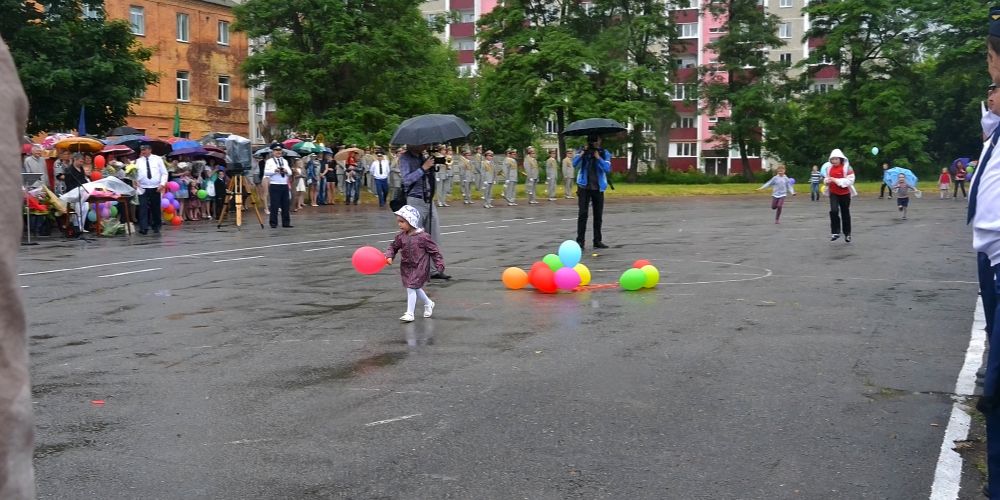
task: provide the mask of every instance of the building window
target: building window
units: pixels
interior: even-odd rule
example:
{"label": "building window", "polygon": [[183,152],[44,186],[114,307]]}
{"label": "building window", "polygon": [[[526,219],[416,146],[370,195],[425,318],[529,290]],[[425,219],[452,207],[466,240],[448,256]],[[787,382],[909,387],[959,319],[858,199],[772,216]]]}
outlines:
{"label": "building window", "polygon": [[780,57],[780,63],[786,67],[790,67],[792,64],[792,54],[790,53],[781,53],[779,57]]}
{"label": "building window", "polygon": [[677,121],[674,124],[674,128],[695,128],[695,117],[679,117]]}
{"label": "building window", "polygon": [[679,25],[680,29],[680,38],[684,39],[693,38],[697,38],[698,34],[698,23],[686,23]]}
{"label": "building window", "polygon": [[697,143],[672,143],[673,154],[670,156],[679,157],[690,157],[697,156]]}
{"label": "building window", "polygon": [[475,12],[472,10],[467,10],[465,11],[461,11],[461,22],[466,23],[475,22],[476,18],[475,17]]}
{"label": "building window", "polygon": [[462,64],[458,66],[458,73],[459,77],[463,78],[472,77],[476,75],[476,69],[474,64]]}
{"label": "building window", "polygon": [[653,161],[656,157],[656,149],[655,145],[646,145],[641,149],[640,158],[643,161]]}
{"label": "building window", "polygon": [[178,71],[176,74],[176,84],[177,100],[186,102],[190,100],[190,85],[189,72],[185,71]]}
{"label": "building window", "polygon": [[176,16],[176,40],[182,42],[189,42],[189,18],[188,14],[182,13],[178,13]]}
{"label": "building window", "polygon": [[471,39],[461,38],[463,39],[456,39],[452,41],[452,48],[455,50],[475,50],[475,40]]}
{"label": "building window", "polygon": [[190,132],[188,131],[180,131],[178,137],[181,138],[187,139],[190,138]]}
{"label": "building window", "polygon": [[792,0],[779,0],[779,7],[781,8],[785,8],[792,7]]}
{"label": "building window", "polygon": [[220,76],[218,79],[218,100],[221,102],[230,102],[230,76]]}
{"label": "building window", "polygon": [[726,32],[726,27],[724,26],[717,26],[715,27],[710,27],[709,29],[709,33],[715,34],[724,33]]}
{"label": "building window", "polygon": [[692,99],[696,97],[696,87],[692,84],[674,84],[674,92],[672,98],[674,100],[681,100]]}
{"label": "building window", "polygon": [[130,6],[129,11],[129,16],[132,34],[145,36],[145,31],[144,8],[139,6]]}
{"label": "building window", "polygon": [[217,43],[220,45],[229,45],[230,39],[230,33],[229,31],[230,23],[226,21],[218,21],[218,34]]}
{"label": "building window", "polygon": [[557,134],[557,121],[553,119],[548,119],[545,123],[545,134]]}
{"label": "building window", "polygon": [[836,89],[835,84],[822,83],[818,83],[813,85],[813,91],[817,93],[826,93]]}
{"label": "building window", "polygon": [[89,19],[100,19],[102,15],[102,6],[93,6],[85,3],[82,7],[82,17]]}
{"label": "building window", "polygon": [[791,38],[791,23],[781,23],[779,26],[779,38],[786,39]]}

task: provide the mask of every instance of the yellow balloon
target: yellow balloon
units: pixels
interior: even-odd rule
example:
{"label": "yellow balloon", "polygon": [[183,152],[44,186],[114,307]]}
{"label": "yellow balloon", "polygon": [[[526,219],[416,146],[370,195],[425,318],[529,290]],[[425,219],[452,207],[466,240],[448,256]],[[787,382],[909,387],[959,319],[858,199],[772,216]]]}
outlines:
{"label": "yellow balloon", "polygon": [[168,222],[172,220],[174,216],[174,214],[164,212],[161,217],[164,222]]}
{"label": "yellow balloon", "polygon": [[645,265],[641,269],[645,276],[644,288],[652,288],[656,286],[659,282],[660,274],[657,268],[651,265]]}
{"label": "yellow balloon", "polygon": [[589,284],[591,280],[591,274],[588,268],[583,263],[579,263],[572,268],[577,272],[581,279],[580,286],[585,286]]}

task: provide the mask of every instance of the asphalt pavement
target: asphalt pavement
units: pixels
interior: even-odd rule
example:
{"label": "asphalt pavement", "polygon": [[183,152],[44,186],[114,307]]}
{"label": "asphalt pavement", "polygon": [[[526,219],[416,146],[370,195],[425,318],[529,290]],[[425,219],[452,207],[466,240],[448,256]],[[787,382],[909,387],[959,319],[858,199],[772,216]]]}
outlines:
{"label": "asphalt pavement", "polygon": [[829,242],[828,204],[800,195],[787,202],[781,225],[774,224],[767,194],[759,196],[608,201],[605,217],[606,250],[583,252],[597,285],[612,284],[635,259],[649,259],[662,271],[657,289],[629,293],[610,286],[554,295],[505,290],[498,277],[505,266],[527,267],[576,233],[574,200],[487,210],[478,205],[441,208],[442,248],[453,281],[432,283],[426,290],[437,303],[433,318],[402,324],[406,297],[395,266],[369,277],[356,274],[349,262],[355,248],[369,244],[384,249],[396,231],[393,214],[370,207],[320,207],[293,214],[294,229],[260,229],[253,217],[240,228],[198,222],[153,235],[73,241],[51,238],[21,251],[19,277],[28,317],[37,430],[36,471],[40,498],[411,499],[785,499],[927,498],[969,337],[977,295],[974,255],[963,202],[913,199],[908,220],[899,220],[894,201],[864,197],[854,200],[854,242]]}

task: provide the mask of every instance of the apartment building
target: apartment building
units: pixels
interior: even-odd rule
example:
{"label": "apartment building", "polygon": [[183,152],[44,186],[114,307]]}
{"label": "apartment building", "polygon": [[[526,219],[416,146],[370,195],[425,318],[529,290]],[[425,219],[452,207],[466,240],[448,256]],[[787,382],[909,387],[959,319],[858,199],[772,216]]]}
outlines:
{"label": "apartment building", "polygon": [[232,31],[234,2],[230,0],[107,0],[104,5],[106,17],[127,20],[141,44],[154,50],[153,57],[146,63],[149,69],[160,74],[160,83],[147,87],[127,124],[151,136],[172,136],[175,113],[179,112],[181,136],[197,138],[211,132],[227,132],[248,136],[251,116],[248,92],[239,75],[239,67],[247,57],[248,48],[246,36]]}
{"label": "apartment building", "polygon": [[440,35],[443,41],[448,44],[458,53],[458,68],[461,75],[472,76],[478,73],[478,63],[475,57],[475,52],[477,48],[476,33],[476,23],[482,15],[488,13],[497,6],[497,0],[431,0],[423,2],[420,9],[429,22],[440,16],[455,12],[459,15],[458,22],[449,23],[444,32]]}

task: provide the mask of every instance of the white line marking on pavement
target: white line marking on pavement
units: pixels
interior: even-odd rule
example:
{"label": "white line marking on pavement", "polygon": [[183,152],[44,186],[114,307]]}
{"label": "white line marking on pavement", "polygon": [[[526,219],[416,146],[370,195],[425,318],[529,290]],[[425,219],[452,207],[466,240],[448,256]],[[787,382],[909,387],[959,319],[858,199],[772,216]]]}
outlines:
{"label": "white line marking on pavement", "polygon": [[381,232],[343,237],[266,245],[195,253],[126,261],[110,262],[72,268],[53,269],[44,271],[20,273],[17,276],[27,276],[65,272],[83,270],[104,267],[164,260],[187,258],[264,249],[329,242],[394,234],[396,232]]}
{"label": "white line marking on pavement", "polygon": [[568,221],[577,220],[577,218],[563,218],[562,221]]}
{"label": "white line marking on pavement", "polygon": [[966,397],[972,395],[975,389],[975,375],[982,363],[985,344],[985,318],[981,297],[977,301],[970,339],[964,363],[956,382],[955,391],[955,400],[941,446],[929,500],[954,500],[958,498],[961,482],[962,466],[963,458],[954,450],[955,442],[967,439],[971,418],[965,409]]}
{"label": "white line marking on pavement", "polygon": [[539,221],[527,222],[526,225],[537,224],[544,223],[548,221],[541,220],[543,221]]}
{"label": "white line marking on pavement", "polygon": [[501,225],[503,226],[487,226],[486,229],[507,228],[510,226],[505,225]]}
{"label": "white line marking on pavement", "polygon": [[395,240],[381,240],[376,243],[379,243],[393,242]]}
{"label": "white line marking on pavement", "polygon": [[30,286],[26,285],[21,285],[20,288],[30,288]]}
{"label": "white line marking on pavement", "polygon": [[218,263],[234,261],[248,260],[261,258],[265,257],[262,255],[257,255],[259,256],[246,257],[226,259],[224,259],[212,261],[214,263]]}
{"label": "white line marking on pavement", "polygon": [[304,250],[304,252],[311,252],[324,250],[333,249],[343,248],[345,246],[343,245],[337,245],[339,246],[324,247],[309,249]]}
{"label": "white line marking on pavement", "polygon": [[104,278],[113,277],[132,274],[147,272],[160,270],[163,268],[152,268],[148,269],[133,271],[118,273],[106,275],[98,276],[98,278]]}
{"label": "white line marking on pavement", "polygon": [[416,417],[423,414],[415,414],[397,417],[389,419],[372,422],[365,424],[365,427],[368,427],[404,420]]}
{"label": "white line marking on pavement", "polygon": [[441,235],[445,235],[463,233],[467,231],[461,230],[459,231],[457,231],[440,233]]}

